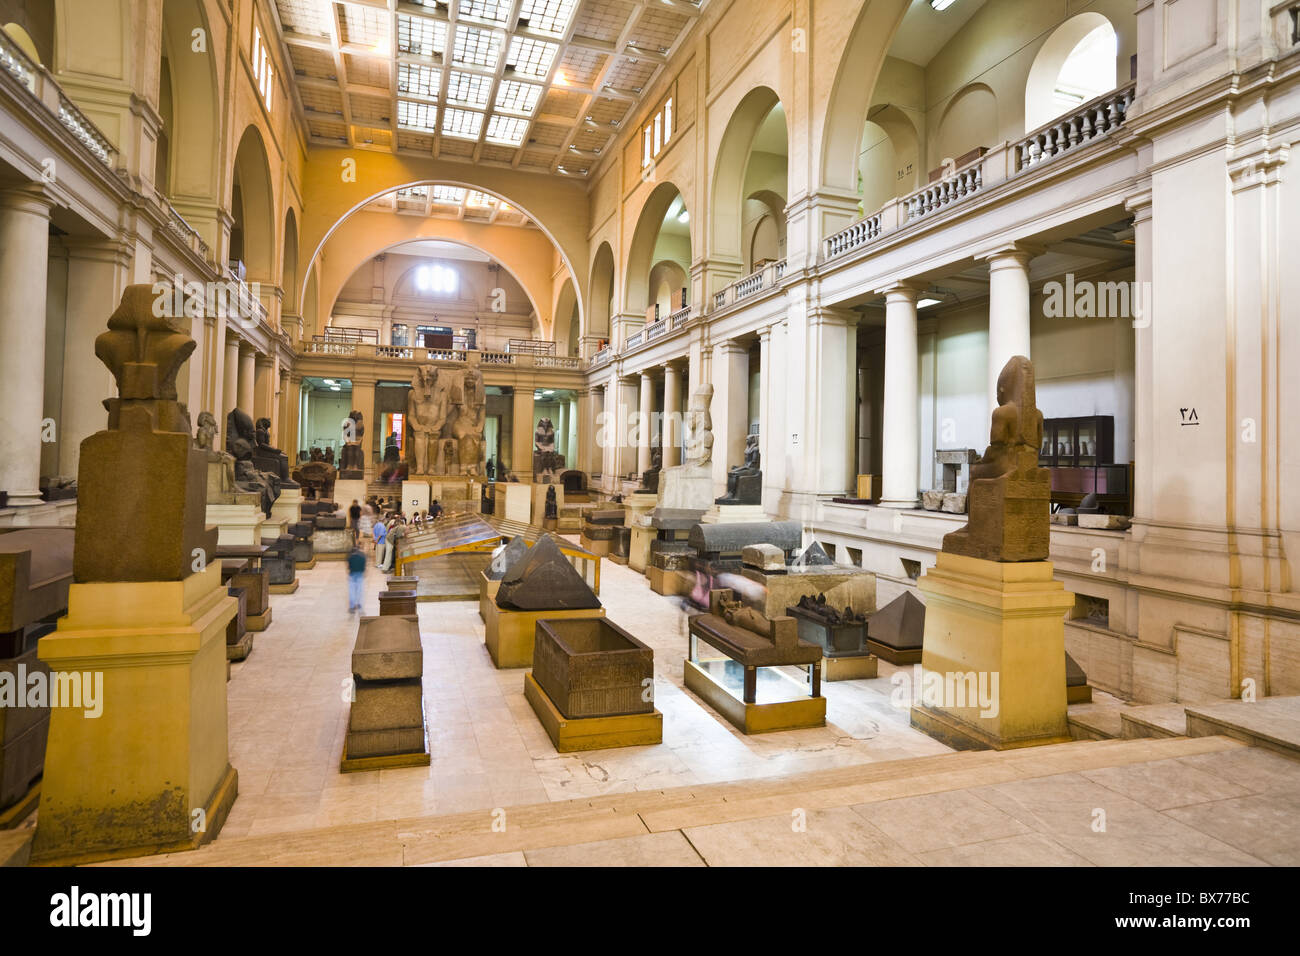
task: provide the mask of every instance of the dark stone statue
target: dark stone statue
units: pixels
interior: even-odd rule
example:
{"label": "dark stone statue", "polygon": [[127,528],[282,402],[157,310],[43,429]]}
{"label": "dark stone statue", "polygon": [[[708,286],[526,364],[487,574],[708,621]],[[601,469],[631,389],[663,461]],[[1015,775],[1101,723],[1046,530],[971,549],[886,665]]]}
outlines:
{"label": "dark stone statue", "polygon": [[343,435],[344,443],[340,453],[339,468],[340,477],[346,479],[364,479],[365,460],[361,439],[364,434],[363,413],[353,409],[343,424]]}
{"label": "dark stone statue", "polygon": [[731,469],[728,473],[727,494],[715,500],[716,505],[760,505],[762,500],[762,474],[760,466],[759,435],[751,434],[747,437],[744,461],[741,465]]}
{"label": "dark stone statue", "polygon": [[990,443],[983,456],[971,467],[968,503],[969,519],[966,526],[945,536],[942,551],[997,562],[1042,561],[1048,558],[1050,518],[1050,471],[1037,466],[1043,431],[1043,416],[1036,406],[1034,374],[1030,360],[1022,355],[1010,358],[999,376],[997,386],[998,407],[992,413]]}
{"label": "dark stone statue", "polygon": [[866,620],[865,616],[855,613],[850,605],[841,612],[827,602],[824,592],[815,597],[808,595],[801,597],[797,606],[827,624],[833,626],[861,624]]}
{"label": "dark stone statue", "polygon": [[255,461],[255,454],[258,449],[256,427],[248,414],[237,408],[229,413],[227,420],[226,451],[235,458],[235,485],[242,491],[260,493],[262,510],[268,517],[273,504],[280,494],[281,478],[277,472],[260,470]]}
{"label": "dark stone statue", "polygon": [[556,491],[555,486],[553,485],[547,489],[544,516],[546,520],[558,519],[558,509]]}
{"label": "dark stone statue", "polygon": [[257,420],[255,427],[255,445],[253,453],[254,464],[258,470],[276,475],[282,486],[294,484],[290,481],[287,456],[278,448],[271,445],[269,432],[272,420],[264,417]]}
{"label": "dark stone statue", "polygon": [[651,467],[644,472],[641,477],[641,484],[637,491],[639,493],[658,493],[659,480],[662,470],[662,449],[658,446],[653,446],[651,453]]}

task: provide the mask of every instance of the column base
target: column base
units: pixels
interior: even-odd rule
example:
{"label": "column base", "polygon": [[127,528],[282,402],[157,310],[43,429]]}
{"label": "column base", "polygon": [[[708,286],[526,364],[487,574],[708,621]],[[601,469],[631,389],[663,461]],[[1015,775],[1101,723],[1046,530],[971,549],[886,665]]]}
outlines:
{"label": "column base", "polygon": [[920,498],[906,499],[886,499],[882,498],[877,504],[878,507],[902,510],[916,510],[920,505]]}

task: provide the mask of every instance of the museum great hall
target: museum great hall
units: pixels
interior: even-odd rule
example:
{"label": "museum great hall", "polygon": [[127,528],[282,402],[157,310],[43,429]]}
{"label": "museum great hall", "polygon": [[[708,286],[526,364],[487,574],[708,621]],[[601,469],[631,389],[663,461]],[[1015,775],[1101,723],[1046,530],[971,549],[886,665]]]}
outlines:
{"label": "museum great hall", "polygon": [[736,865],[1300,865],[1300,594],[1289,558],[1299,550],[1300,417],[1300,270],[1287,267],[1300,243],[1300,0],[0,0],[0,718],[0,862],[12,865]]}

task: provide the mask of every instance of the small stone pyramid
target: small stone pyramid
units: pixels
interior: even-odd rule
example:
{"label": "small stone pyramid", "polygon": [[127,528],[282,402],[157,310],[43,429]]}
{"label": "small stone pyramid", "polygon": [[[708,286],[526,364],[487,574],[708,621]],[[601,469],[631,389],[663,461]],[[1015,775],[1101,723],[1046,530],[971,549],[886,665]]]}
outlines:
{"label": "small stone pyramid", "polygon": [[580,574],[570,563],[551,537],[543,537],[531,548],[524,559],[516,562],[503,575],[496,600],[498,606],[506,609],[526,611],[549,610],[593,609],[601,607],[600,601]]}
{"label": "small stone pyramid", "polygon": [[908,590],[867,619],[868,642],[872,651],[892,663],[911,663],[919,660],[924,638],[925,605]]}
{"label": "small stone pyramid", "polygon": [[523,536],[515,536],[506,547],[496,552],[486,572],[486,576],[489,580],[498,581],[502,579],[511,567],[515,565],[529,550],[527,542]]}
{"label": "small stone pyramid", "polygon": [[835,562],[818,542],[814,541],[806,548],[794,563],[797,566],[807,567],[818,566],[834,566]]}

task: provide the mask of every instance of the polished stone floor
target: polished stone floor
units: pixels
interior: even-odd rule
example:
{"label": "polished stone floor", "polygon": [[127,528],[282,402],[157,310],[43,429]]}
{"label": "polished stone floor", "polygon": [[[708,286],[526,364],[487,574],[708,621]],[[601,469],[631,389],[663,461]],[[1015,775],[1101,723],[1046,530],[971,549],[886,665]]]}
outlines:
{"label": "polished stone floor", "polygon": [[[432,766],[340,775],[338,768],[348,712],[343,696],[358,616],[348,614],[344,565],[325,561],[301,575],[297,593],[273,598],[274,622],[256,637],[252,655],[234,667],[228,689],[231,762],[239,772],[239,796],[222,837],[250,835],[552,801],[606,794],[763,777],[947,752],[947,748],[909,726],[907,710],[890,705],[892,667],[884,663],[876,680],[823,684],[829,707],[827,727],[746,738],[683,687],[682,663],[687,644],[685,618],[678,601],[652,593],[643,576],[609,561],[602,562],[602,600],[611,619],[655,649],[657,706],[665,716],[663,745],[567,755],[558,755],[523,695],[523,670],[497,671],[488,657],[476,602],[421,602],[419,609],[425,656],[424,687]],[[367,573],[364,607],[375,615],[386,576],[372,568]]]}
{"label": "polished stone floor", "polygon": [[[682,687],[685,618],[675,601],[652,594],[641,576],[605,561],[601,593],[611,618],[655,648],[657,704],[664,714],[664,745],[572,755],[557,755],[522,695],[523,671],[497,672],[486,654],[475,602],[421,604],[432,766],[343,775],[337,771],[348,710],[342,697],[357,620],[347,614],[343,567],[324,563],[305,575],[296,595],[274,597],[275,621],[229,683],[231,756],[240,774],[240,796],[219,839],[198,851],[119,862],[114,865],[437,865],[528,866],[585,865],[953,865],[1206,866],[1300,865],[1300,762],[1223,736],[1089,741],[1005,752],[953,752],[908,726],[906,710],[891,702],[891,666],[876,680],[825,685],[829,714],[826,728],[745,738]],[[374,609],[385,576],[370,571],[365,606]]]}

